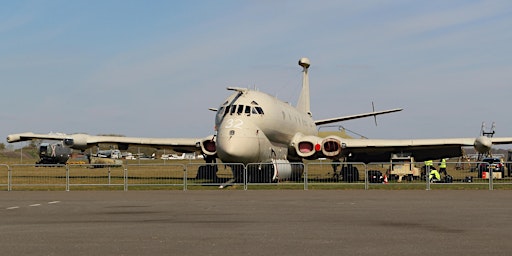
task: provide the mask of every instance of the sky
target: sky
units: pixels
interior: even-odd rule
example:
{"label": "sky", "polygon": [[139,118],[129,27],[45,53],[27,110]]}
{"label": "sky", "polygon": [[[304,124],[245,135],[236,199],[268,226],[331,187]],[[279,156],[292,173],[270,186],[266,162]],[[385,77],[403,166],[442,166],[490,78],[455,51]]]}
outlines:
{"label": "sky", "polygon": [[51,0],[22,1],[3,1],[0,11],[0,135],[4,144],[7,134],[24,132],[47,133],[51,132],[101,134],[118,134],[127,136],[176,138],[185,137],[204,137],[214,133],[214,113],[207,108],[217,108],[232,92],[225,89],[229,86],[256,88],[293,104],[298,100],[302,76],[298,61],[302,56],[310,59],[311,106],[314,120],[372,111],[372,101],[377,110],[404,108],[401,112],[379,116],[375,125],[373,118],[359,119],[336,124],[367,137],[391,139],[468,137],[478,137],[483,121],[489,130],[492,123],[496,122],[496,136],[512,137],[512,108],[509,102],[512,95],[512,2],[508,0],[480,1],[411,1],[405,0],[355,1],[209,1]]}

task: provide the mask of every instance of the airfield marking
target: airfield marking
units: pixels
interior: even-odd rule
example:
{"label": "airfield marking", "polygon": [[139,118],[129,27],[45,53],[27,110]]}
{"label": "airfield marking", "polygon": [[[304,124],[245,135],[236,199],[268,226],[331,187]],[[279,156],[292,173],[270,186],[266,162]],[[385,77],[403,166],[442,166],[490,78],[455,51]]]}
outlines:
{"label": "airfield marking", "polygon": [[[7,210],[12,210],[22,208],[19,206],[14,206],[5,208]],[[62,201],[51,201],[46,204],[50,205],[59,203]],[[34,204],[28,205],[30,207],[37,207],[43,205],[39,203]]]}

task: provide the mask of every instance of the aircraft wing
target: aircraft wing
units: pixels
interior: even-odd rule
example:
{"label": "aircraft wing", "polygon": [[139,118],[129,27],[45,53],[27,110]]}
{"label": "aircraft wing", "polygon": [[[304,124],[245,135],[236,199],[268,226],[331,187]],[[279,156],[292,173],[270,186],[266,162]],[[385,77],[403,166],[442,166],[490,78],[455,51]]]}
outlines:
{"label": "aircraft wing", "polygon": [[317,126],[326,124],[355,119],[367,117],[372,116],[374,116],[401,111],[404,109],[398,108],[394,109],[393,109],[381,111],[377,111],[353,115],[341,117],[332,118],[314,121]]}
{"label": "aircraft wing", "polygon": [[171,149],[180,152],[191,152],[202,151],[212,156],[215,152],[214,135],[203,138],[150,138],[134,137],[112,136],[99,136],[84,134],[66,134],[60,133],[38,134],[30,132],[23,133],[12,134],[7,137],[7,141],[10,143],[37,139],[48,140],[61,140],[65,145],[75,149],[85,150],[86,149],[101,144],[118,144],[119,149],[126,150],[131,145],[147,146],[157,148],[162,148]]}
{"label": "aircraft wing", "polygon": [[324,157],[334,159],[339,159],[343,157],[348,157],[348,161],[355,162],[388,162],[392,153],[403,153],[412,155],[418,161],[461,156],[463,154],[462,147],[471,146],[481,153],[487,153],[493,145],[504,144],[512,144],[512,137],[490,138],[483,136],[476,138],[458,138],[436,139],[408,139],[398,140],[376,139],[355,139],[343,138],[335,136],[322,137],[312,136],[296,137],[292,143],[298,156],[305,158],[317,158]]}

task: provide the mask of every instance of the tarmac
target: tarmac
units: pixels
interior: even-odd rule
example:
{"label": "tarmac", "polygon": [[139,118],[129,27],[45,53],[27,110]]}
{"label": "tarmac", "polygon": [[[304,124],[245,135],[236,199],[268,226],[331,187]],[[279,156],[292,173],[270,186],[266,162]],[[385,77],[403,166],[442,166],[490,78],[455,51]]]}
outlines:
{"label": "tarmac", "polygon": [[421,190],[308,190],[257,190],[251,191],[229,190],[201,191],[6,191],[0,192],[0,255],[7,255],[510,255],[512,251],[512,191],[500,190],[472,190],[468,191],[450,190],[425,191]]}

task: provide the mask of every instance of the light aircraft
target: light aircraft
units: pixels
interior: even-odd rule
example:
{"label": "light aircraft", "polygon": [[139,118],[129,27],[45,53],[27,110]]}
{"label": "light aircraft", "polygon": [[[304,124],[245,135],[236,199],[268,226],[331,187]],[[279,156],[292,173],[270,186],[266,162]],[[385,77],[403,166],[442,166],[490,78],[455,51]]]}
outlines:
{"label": "light aircraft", "polygon": [[[253,171],[265,172],[263,182],[269,182],[300,177],[303,170],[292,164],[307,159],[327,158],[336,161],[342,159],[348,162],[381,162],[388,161],[393,153],[408,153],[418,161],[462,156],[462,146],[472,146],[480,153],[488,152],[493,144],[512,144],[512,137],[500,138],[491,138],[484,136],[473,138],[427,139],[366,139],[344,138],[332,135],[324,137],[319,136],[317,126],[343,121],[401,111],[399,108],[320,120],[313,120],[310,108],[310,100],[308,71],[310,64],[309,58],[301,58],[298,63],[303,69],[302,87],[298,101],[295,107],[268,94],[247,88],[229,87],[227,89],[234,92],[216,109],[209,109],[216,112],[215,121],[215,134],[200,138],[154,138],[107,136],[96,136],[84,134],[37,134],[29,132],[8,135],[7,140],[10,143],[35,139],[45,139],[62,140],[64,144],[72,148],[83,150],[102,143],[117,144],[119,149],[124,150],[130,145],[146,146],[171,149],[178,152],[201,152],[205,157],[207,163],[212,163],[218,158],[224,163],[270,163],[270,168],[259,168]],[[241,178],[241,171],[232,165],[233,174],[236,180]]]}

